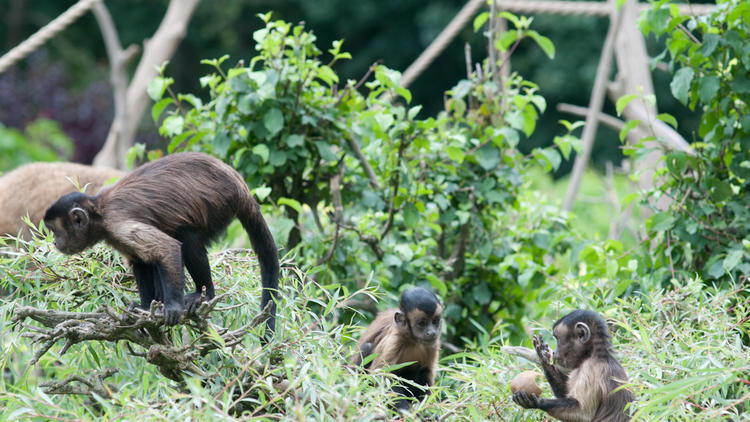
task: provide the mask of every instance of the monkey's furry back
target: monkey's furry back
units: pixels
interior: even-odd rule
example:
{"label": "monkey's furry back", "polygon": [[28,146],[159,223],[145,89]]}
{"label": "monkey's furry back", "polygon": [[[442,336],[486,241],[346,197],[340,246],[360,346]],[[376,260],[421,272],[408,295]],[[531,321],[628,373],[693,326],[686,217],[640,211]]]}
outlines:
{"label": "monkey's furry back", "polygon": [[204,240],[209,240],[222,232],[237,213],[249,207],[255,212],[259,212],[259,207],[241,176],[231,167],[218,159],[204,154],[187,152],[170,155],[143,165],[122,179],[114,186],[105,190],[99,195],[100,215],[114,216],[125,215],[130,219],[151,225],[172,236],[181,228],[197,229]]}

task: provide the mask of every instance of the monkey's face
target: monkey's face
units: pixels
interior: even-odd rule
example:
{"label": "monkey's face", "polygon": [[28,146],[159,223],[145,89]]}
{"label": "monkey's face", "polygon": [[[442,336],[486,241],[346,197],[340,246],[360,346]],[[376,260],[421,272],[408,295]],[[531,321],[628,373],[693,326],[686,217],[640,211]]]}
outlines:
{"label": "monkey's face", "polygon": [[75,254],[81,252],[89,246],[85,235],[85,231],[80,228],[73,227],[69,222],[62,218],[57,218],[50,221],[45,221],[45,225],[54,233],[54,243],[56,248],[61,252],[65,254]]}
{"label": "monkey's face", "polygon": [[91,229],[91,213],[89,209],[93,209],[93,205],[86,195],[77,192],[73,192],[62,197],[47,210],[44,218],[45,224],[54,234],[54,242],[57,249],[66,254],[74,254],[82,251],[96,242]]}
{"label": "monkey's face", "polygon": [[557,342],[557,346],[554,352],[553,356],[555,364],[572,370],[578,368],[586,358],[590,356],[592,348],[590,341],[590,331],[587,324],[582,322],[578,322],[571,326],[563,323],[556,324],[553,330],[553,335]]}
{"label": "monkey's face", "polygon": [[435,313],[429,314],[419,309],[415,309],[408,312],[405,316],[413,338],[420,343],[432,345],[436,343],[439,339],[441,330],[442,316],[442,309],[439,305]]}

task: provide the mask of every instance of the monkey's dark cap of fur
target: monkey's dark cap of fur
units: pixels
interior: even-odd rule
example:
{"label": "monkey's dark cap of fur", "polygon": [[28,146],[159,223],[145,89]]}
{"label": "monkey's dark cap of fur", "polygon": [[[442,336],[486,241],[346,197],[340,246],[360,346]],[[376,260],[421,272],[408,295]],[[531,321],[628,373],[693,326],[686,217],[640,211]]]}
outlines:
{"label": "monkey's dark cap of fur", "polygon": [[70,209],[75,206],[79,206],[90,197],[80,192],[71,192],[61,197],[53,204],[48,208],[44,216],[44,220],[51,220],[61,216],[65,216]]}
{"label": "monkey's dark cap of fur", "polygon": [[422,311],[427,315],[431,315],[435,313],[439,301],[436,295],[427,289],[420,287],[415,287],[403,292],[401,297],[400,304],[401,309],[407,311],[418,309]]}

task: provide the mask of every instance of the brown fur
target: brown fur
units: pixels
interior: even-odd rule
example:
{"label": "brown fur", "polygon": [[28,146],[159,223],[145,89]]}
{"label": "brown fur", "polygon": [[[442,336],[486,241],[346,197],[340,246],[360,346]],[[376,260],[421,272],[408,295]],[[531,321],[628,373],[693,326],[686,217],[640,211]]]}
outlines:
{"label": "brown fur", "polygon": [[606,325],[603,319],[594,312],[577,310],[570,313],[555,324],[553,332],[557,340],[557,347],[554,354],[555,364],[572,371],[566,375],[550,363],[549,348],[538,335],[534,339],[534,345],[547,379],[556,397],[555,399],[548,399],[522,393],[514,393],[513,400],[518,404],[526,408],[540,408],[563,422],[624,422],[630,419],[626,406],[635,400],[633,393],[627,389],[615,390],[628,380],[623,368],[614,356]]}
{"label": "brown fur", "polygon": [[76,190],[75,186],[69,179],[75,180],[82,189],[86,185],[85,191],[89,193],[96,193],[110,180],[121,177],[126,174],[118,170],[94,167],[81,164],[62,162],[38,162],[24,165],[13,170],[0,177],[0,235],[16,235],[20,234],[22,238],[29,239],[31,235],[27,225],[21,219],[27,215],[33,223],[38,224],[43,217],[45,210],[62,195]]}
{"label": "brown fur", "polygon": [[[47,210],[45,221],[55,234],[55,244],[63,253],[77,253],[102,240],[119,250],[131,260],[141,296],[141,308],[148,309],[152,300],[163,301],[165,321],[168,325],[176,325],[184,311],[191,312],[201,303],[201,290],[205,288],[205,299],[213,299],[214,291],[205,246],[221,233],[235,217],[239,219],[249,236],[260,265],[263,288],[261,305],[271,302],[271,315],[266,322],[267,335],[274,330],[275,305],[272,301],[278,287],[279,264],[276,245],[256,201],[241,176],[233,168],[214,157],[199,153],[178,153],[145,164],[93,197],[77,194],[64,195]],[[184,263],[196,284],[196,292],[184,297]]]}
{"label": "brown fur", "polygon": [[[432,344],[424,344],[414,339],[408,330],[399,329],[394,322],[394,315],[399,309],[395,308],[380,313],[362,335],[358,343],[359,349],[368,342],[373,344],[373,352],[377,355],[371,362],[369,368],[375,369],[407,362],[415,362],[414,365],[423,367],[428,370],[428,385],[434,385],[439,352],[439,338]],[[414,318],[423,313],[419,310],[410,311],[409,317]],[[362,359],[360,354],[356,352],[353,363],[359,365]]]}

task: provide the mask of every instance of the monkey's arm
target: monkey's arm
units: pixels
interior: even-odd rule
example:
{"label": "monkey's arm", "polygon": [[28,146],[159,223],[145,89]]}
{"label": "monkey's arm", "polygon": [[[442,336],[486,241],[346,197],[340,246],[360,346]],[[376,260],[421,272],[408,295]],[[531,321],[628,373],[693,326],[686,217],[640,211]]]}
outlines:
{"label": "monkey's arm", "polygon": [[535,351],[539,357],[541,366],[551,388],[556,397],[562,399],[566,397],[568,392],[567,389],[568,376],[562,372],[550,362],[550,353],[549,346],[545,343],[540,335],[537,335],[532,338]]}
{"label": "monkey's arm", "polygon": [[[185,280],[182,267],[181,246],[180,242],[165,233],[150,225],[130,220],[110,222],[109,229],[112,238],[107,241],[118,249],[122,249],[125,254],[133,256],[138,260],[144,263],[155,265],[156,271],[154,283],[155,291],[161,293],[161,299],[164,304],[164,317],[166,325],[176,325],[180,318],[184,307],[183,301]],[[150,303],[141,303],[142,308],[150,307]]]}
{"label": "monkey's arm", "polygon": [[519,391],[513,394],[512,398],[514,402],[524,408],[528,409],[537,408],[543,410],[552,416],[564,422],[587,422],[593,420],[594,414],[583,409],[580,404],[576,399],[569,397],[550,399],[543,398],[521,391]]}

